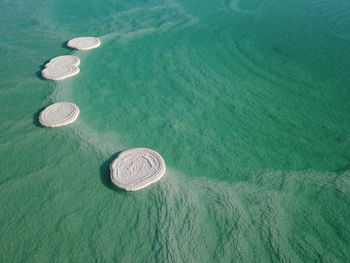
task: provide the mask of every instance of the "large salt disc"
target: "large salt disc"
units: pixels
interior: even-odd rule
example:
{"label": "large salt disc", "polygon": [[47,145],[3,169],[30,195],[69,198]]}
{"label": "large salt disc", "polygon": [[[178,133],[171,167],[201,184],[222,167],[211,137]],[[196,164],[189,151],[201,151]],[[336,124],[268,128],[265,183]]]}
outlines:
{"label": "large salt disc", "polygon": [[71,55],[65,55],[63,56],[59,56],[52,59],[44,66],[46,67],[63,66],[79,66],[80,62],[80,60],[78,57]]}
{"label": "large salt disc", "polygon": [[42,76],[47,79],[56,80],[60,80],[77,75],[80,71],[79,67],[77,67],[73,65],[57,65],[53,66],[49,66],[42,70]]}
{"label": "large salt disc", "polygon": [[55,103],[47,107],[41,112],[39,117],[39,121],[43,126],[50,127],[57,127],[69,124],[75,121],[78,117],[80,111],[79,110],[78,106],[72,103],[66,102],[58,102],[60,103]]}
{"label": "large salt disc", "polygon": [[113,160],[110,166],[111,173],[110,173],[112,182],[117,186],[124,189],[129,191],[133,191],[141,189],[157,181],[164,175],[166,167],[164,160],[160,154],[150,149],[144,148],[136,148],[124,151],[122,151],[117,158]]}
{"label": "large salt disc", "polygon": [[67,46],[78,50],[87,50],[99,47],[101,44],[100,40],[98,38],[94,37],[77,37],[79,38],[75,38],[69,41],[68,40]]}

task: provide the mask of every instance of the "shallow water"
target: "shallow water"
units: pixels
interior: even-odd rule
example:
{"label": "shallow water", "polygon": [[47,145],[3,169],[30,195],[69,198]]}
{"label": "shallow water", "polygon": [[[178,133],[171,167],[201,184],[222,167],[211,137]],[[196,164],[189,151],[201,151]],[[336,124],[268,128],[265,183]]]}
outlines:
{"label": "shallow water", "polygon": [[[350,104],[350,11],[349,1],[206,0],[202,1],[104,1],[88,0],[66,1],[2,0],[0,4],[0,57],[0,172],[0,262],[325,262],[347,262],[350,257]],[[133,147],[149,147],[161,153],[167,165],[167,172],[162,180],[146,189],[131,194],[112,187],[109,178],[109,162],[121,151]],[[43,107],[58,101],[69,101],[78,105],[81,113],[77,121],[69,126],[52,129],[40,127],[37,116]],[[80,72],[77,76],[58,82],[43,80],[39,70],[52,57],[73,53],[81,59]],[[71,37],[96,35],[103,41],[100,48],[88,51],[73,51],[64,46]]]}

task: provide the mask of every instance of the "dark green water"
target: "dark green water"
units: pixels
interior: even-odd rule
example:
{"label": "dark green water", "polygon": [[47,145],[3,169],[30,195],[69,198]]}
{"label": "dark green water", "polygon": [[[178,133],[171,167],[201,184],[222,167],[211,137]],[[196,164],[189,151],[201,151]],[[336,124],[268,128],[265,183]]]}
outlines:
{"label": "dark green water", "polygon": [[[0,240],[0,262],[350,262],[350,2],[343,0],[278,1],[274,0],[130,1],[58,0],[0,0]],[[163,155],[168,170],[160,182],[140,191],[129,193],[114,188],[109,181],[109,164],[118,152],[133,147],[149,147]],[[38,112],[44,107],[57,101],[71,101],[79,106],[81,113],[75,124],[55,129],[42,128],[37,121]],[[63,54],[73,54],[81,58],[80,75],[57,82],[40,79],[40,67],[49,59]],[[103,43],[99,49],[77,52],[66,48],[64,43],[71,38],[90,35],[99,37]]]}

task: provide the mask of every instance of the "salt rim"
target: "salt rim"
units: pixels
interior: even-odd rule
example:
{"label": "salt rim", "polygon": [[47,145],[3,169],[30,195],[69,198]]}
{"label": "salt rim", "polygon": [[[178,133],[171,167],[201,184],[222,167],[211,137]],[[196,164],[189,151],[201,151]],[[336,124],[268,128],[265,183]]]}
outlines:
{"label": "salt rim", "polygon": [[164,175],[166,168],[165,163],[161,155],[153,150],[146,148],[134,148],[124,151],[119,154],[117,158],[112,161],[110,165],[110,171],[111,181],[117,186],[128,191],[135,191],[144,188],[153,183],[157,181]]}
{"label": "salt rim", "polygon": [[65,102],[59,102],[48,106],[40,113],[39,117],[39,121],[43,126],[50,127],[57,127],[66,125],[72,123],[77,119],[80,112],[78,106],[73,103]]}
{"label": "salt rim", "polygon": [[47,79],[54,80],[62,80],[66,78],[71,77],[78,74],[80,72],[80,68],[75,66],[51,66],[53,67],[48,67],[42,70],[42,76]]}
{"label": "salt rim", "polygon": [[80,64],[80,60],[78,57],[70,55],[67,55],[63,56],[59,56],[52,59],[46,64],[44,69],[41,72],[43,77],[47,79],[54,80],[60,80],[76,75],[80,72],[80,70],[78,66]]}
{"label": "salt rim", "polygon": [[75,38],[68,41],[67,46],[78,50],[87,50],[96,48],[100,46],[101,45],[101,41],[98,38],[94,37],[77,37],[79,38]]}
{"label": "salt rim", "polygon": [[79,66],[80,62],[80,60],[78,57],[71,55],[62,55],[64,56],[59,56],[52,59],[45,65],[45,68],[55,66],[65,66],[63,65],[72,66]]}

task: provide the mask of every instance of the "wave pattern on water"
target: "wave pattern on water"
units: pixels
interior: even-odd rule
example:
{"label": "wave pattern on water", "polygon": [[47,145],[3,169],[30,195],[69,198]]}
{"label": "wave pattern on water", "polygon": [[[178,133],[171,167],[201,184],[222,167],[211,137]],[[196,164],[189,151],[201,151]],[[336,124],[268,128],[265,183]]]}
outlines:
{"label": "wave pattern on water", "polygon": [[[166,247],[158,252],[156,261],[178,261],[181,255],[191,255],[181,259],[187,261],[196,258],[201,258],[201,251],[206,251],[211,256],[200,260],[204,262],[224,262],[232,260],[240,261],[259,262],[259,258],[268,258],[271,262],[282,261],[303,262],[316,259],[321,260],[342,260],[350,255],[346,244],[349,240],[348,225],[347,218],[350,212],[342,210],[349,204],[349,192],[347,188],[350,182],[350,178],[348,172],[338,175],[325,173],[321,175],[317,172],[310,171],[302,172],[284,172],[272,171],[253,172],[249,182],[235,184],[203,179],[189,180],[170,172],[171,177],[162,186],[161,192],[154,197],[157,205],[156,215],[149,215],[158,218],[156,232],[155,247]],[[332,234],[342,240],[341,245],[336,242],[329,241],[326,249],[324,245]],[[329,225],[327,236],[324,236],[324,230],[319,223]],[[332,213],[323,213],[324,209]],[[338,209],[333,206],[337,202]],[[341,234],[342,229],[347,232]],[[202,228],[203,223],[207,228]],[[198,239],[203,241],[198,244]],[[317,203],[322,204],[321,208]]]}
{"label": "wave pattern on water", "polygon": [[[59,232],[63,234],[61,242],[55,242],[55,250],[71,254],[75,259],[80,253],[70,251],[71,241],[81,240],[80,249],[82,258],[99,261],[137,262],[141,261],[154,262],[214,262],[242,261],[247,262],[277,262],[336,261],[341,262],[350,256],[350,252],[347,245],[349,241],[349,194],[350,179],[348,171],[339,174],[308,171],[299,172],[267,171],[252,171],[249,181],[237,183],[224,182],[203,178],[192,179],[169,168],[167,176],[156,185],[136,195],[123,192],[111,192],[108,198],[95,196],[96,211],[92,211],[83,204],[75,203],[70,212],[56,218],[53,222]],[[42,255],[47,247],[39,245],[46,239],[37,239],[38,245],[32,255]],[[64,193],[51,193],[46,205],[53,201],[58,202],[64,197]],[[28,219],[35,218],[35,214],[28,212]],[[69,236],[77,230],[81,236]],[[63,259],[65,255],[58,253],[58,259]],[[84,219],[79,223],[80,214],[84,214]],[[92,195],[96,192],[91,189],[87,189]],[[33,211],[37,211],[38,207],[34,204]],[[66,201],[70,201],[73,197],[66,197]],[[40,209],[48,210],[45,206]]]}
{"label": "wave pattern on water", "polygon": [[238,12],[242,12],[253,13],[257,11],[258,11],[259,6],[263,4],[263,0],[225,0],[225,3],[228,8],[233,11]]}

